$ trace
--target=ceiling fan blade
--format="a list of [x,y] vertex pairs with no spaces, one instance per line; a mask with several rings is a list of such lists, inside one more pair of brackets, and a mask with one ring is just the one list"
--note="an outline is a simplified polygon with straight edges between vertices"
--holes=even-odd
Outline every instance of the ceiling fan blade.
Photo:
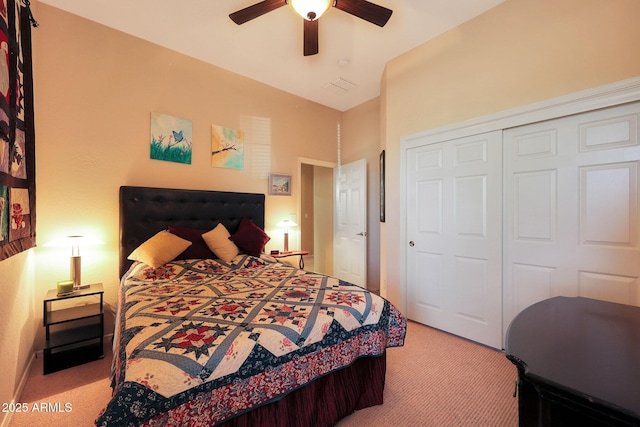
[[310,20],[303,20],[304,24],[304,56],[316,55],[319,51],[318,46],[318,20],[308,21]]
[[285,5],[286,5],[286,0],[265,0],[237,11],[229,15],[230,19],[239,25],[263,15]]
[[379,26],[382,27],[387,23],[393,12],[392,10],[386,8],[364,0],[336,0],[334,7],[355,16]]

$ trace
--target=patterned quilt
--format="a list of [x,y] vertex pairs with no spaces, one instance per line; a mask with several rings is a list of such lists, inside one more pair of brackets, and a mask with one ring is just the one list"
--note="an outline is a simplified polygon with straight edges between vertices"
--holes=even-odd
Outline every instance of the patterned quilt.
[[157,269],[140,263],[134,264],[122,281],[114,343],[114,360],[112,377],[113,397],[96,421],[96,426],[179,425],[199,425],[198,419],[214,420],[212,425],[277,398],[323,375],[349,365],[359,357],[382,355],[387,347],[403,346],[407,322],[395,307],[386,300],[359,287],[334,278],[298,269],[266,256],[259,258],[239,254],[229,265],[219,260],[189,260],[175,261]]

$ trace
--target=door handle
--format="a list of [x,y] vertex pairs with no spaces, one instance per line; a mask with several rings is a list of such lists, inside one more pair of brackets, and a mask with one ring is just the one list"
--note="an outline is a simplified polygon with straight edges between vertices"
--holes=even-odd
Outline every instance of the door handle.
[[414,247],[415,245],[414,241],[410,241],[409,244],[410,247]]
[[366,237],[367,235],[367,233],[365,232],[362,232],[358,233],[355,235],[362,236]]

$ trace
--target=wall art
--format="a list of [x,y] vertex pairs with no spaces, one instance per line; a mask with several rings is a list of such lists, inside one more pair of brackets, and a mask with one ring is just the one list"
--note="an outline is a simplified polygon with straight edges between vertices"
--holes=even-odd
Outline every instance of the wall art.
[[274,174],[270,174],[269,179],[269,195],[280,195],[291,196],[291,175]]
[[244,131],[215,125],[212,125],[211,158],[211,165],[215,167],[219,167],[235,169],[244,169]]
[[151,112],[151,131],[150,154],[151,159],[187,164],[191,164],[192,158],[192,123],[190,120],[176,117],[166,114]]
[[0,261],[36,246],[36,218],[35,211],[36,202],[35,179],[35,141],[33,91],[31,37],[31,26],[37,26],[29,7],[29,1],[7,0],[0,9],[0,49],[5,54],[0,54]]

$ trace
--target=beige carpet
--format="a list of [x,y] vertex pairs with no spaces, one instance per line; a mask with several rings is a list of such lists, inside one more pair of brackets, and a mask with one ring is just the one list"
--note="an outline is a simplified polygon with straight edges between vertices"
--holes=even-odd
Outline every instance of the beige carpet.
[[[111,394],[110,382],[109,378],[112,355],[110,346],[105,343],[105,358],[100,360],[53,373],[43,376],[42,358],[37,359],[33,366],[27,383],[20,399],[20,403],[27,403],[29,409],[28,413],[15,413],[8,427],[33,427],[37,426],[62,427],[74,427],[95,426],[94,421],[99,412],[110,398]],[[36,409],[43,408],[42,412]]]
[[507,360],[503,353],[420,324],[409,322],[405,347],[387,350],[387,375],[383,405],[361,410],[342,420],[338,427],[387,426],[435,426],[439,427],[458,426],[506,427],[517,426],[517,398],[513,397],[517,372],[515,366]]
[[[387,426],[485,426],[506,427],[517,426],[517,399],[512,397],[516,378],[516,369],[500,352],[410,321],[405,347],[389,349],[385,401],[383,405],[358,411],[340,422],[338,427]],[[14,415],[9,427],[58,426],[92,426],[95,418],[110,397],[109,376],[111,353],[108,347],[105,359],[43,376],[41,359],[37,360],[21,398],[29,406],[29,412]],[[33,410],[34,404],[38,407],[42,404],[57,412],[38,412]]]

